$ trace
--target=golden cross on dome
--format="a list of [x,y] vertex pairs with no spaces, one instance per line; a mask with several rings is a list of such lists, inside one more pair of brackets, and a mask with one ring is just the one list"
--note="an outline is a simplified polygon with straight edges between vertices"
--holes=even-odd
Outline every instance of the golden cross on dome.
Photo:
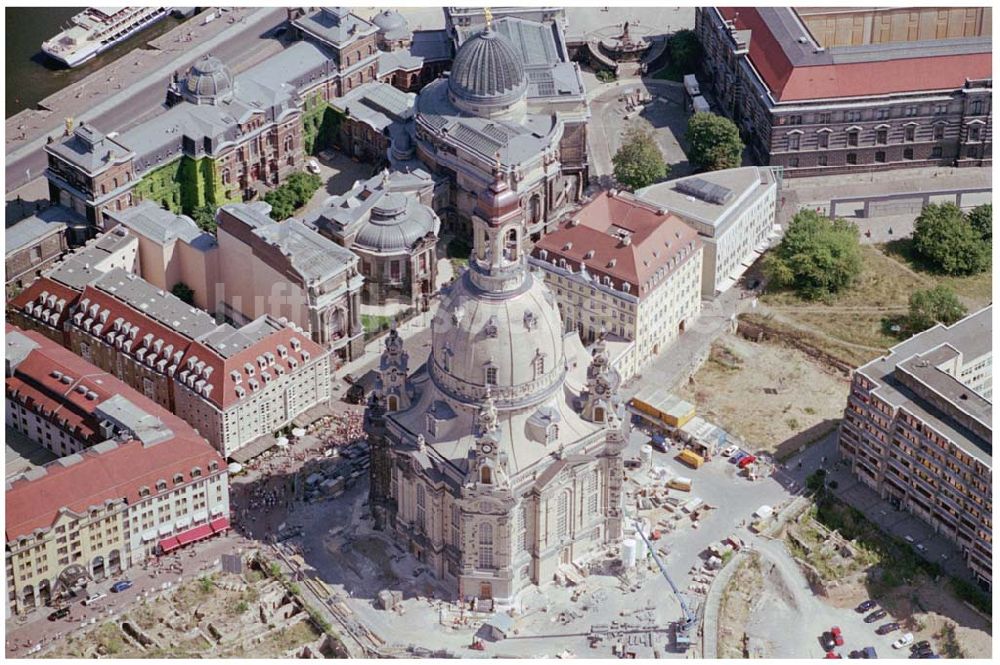
[[485,24],[486,30],[490,30],[492,22],[493,16],[491,9],[487,6],[484,10]]

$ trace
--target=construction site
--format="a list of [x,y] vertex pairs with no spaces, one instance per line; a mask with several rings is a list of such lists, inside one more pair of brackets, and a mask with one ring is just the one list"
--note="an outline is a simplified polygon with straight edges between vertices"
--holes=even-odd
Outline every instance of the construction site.
[[165,583],[162,592],[148,595],[122,614],[105,620],[93,617],[88,629],[75,633],[38,656],[46,658],[196,658],[264,658],[335,657],[341,653],[337,642],[324,633],[292,590],[284,583],[253,564],[253,555],[249,555],[243,572],[214,572],[177,584]]

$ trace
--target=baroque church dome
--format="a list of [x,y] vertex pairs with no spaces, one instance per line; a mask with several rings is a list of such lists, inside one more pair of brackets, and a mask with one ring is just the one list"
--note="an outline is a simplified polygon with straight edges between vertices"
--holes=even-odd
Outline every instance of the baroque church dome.
[[485,399],[487,385],[499,408],[527,407],[549,398],[562,383],[565,375],[565,357],[562,321],[554,297],[539,276],[528,273],[518,291],[501,295],[483,291],[476,286],[467,271],[452,287],[443,300],[432,325],[433,336],[431,364],[431,374],[437,386],[452,397],[464,402],[479,402]]
[[233,90],[233,80],[229,69],[217,58],[213,56],[205,56],[196,61],[189,70],[185,81],[184,90],[185,97],[190,101],[197,104],[214,104],[231,98]]
[[507,37],[490,28],[486,29],[465,41],[456,54],[448,81],[450,97],[453,103],[464,110],[481,107],[493,108],[510,106],[524,98],[527,90],[527,79],[522,58]]

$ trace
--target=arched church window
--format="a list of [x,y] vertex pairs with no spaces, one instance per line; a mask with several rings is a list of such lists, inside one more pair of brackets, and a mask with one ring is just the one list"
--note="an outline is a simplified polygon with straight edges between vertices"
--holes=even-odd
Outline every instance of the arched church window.
[[528,207],[529,213],[529,222],[532,224],[537,223],[541,217],[541,197],[536,193],[530,198]]
[[426,531],[426,492],[423,485],[418,485],[416,491],[416,523],[418,528],[422,531]]
[[599,480],[599,471],[596,469],[592,471],[589,477],[588,488],[588,511],[592,516],[598,513],[599,500],[598,488]]
[[490,569],[494,568],[493,548],[494,544],[492,524],[484,523],[480,526],[479,533],[479,547],[478,558],[479,568]]
[[559,495],[557,507],[556,533],[557,537],[561,538],[567,535],[569,527],[569,514],[570,494],[569,490],[565,490]]
[[504,256],[509,261],[514,261],[518,260],[518,234],[516,228],[512,228],[505,234],[504,249]]
[[398,397],[395,395],[390,395],[387,401],[388,411],[394,411],[398,410]]
[[483,466],[480,470],[480,479],[481,483],[486,484],[492,484],[492,479],[491,468],[488,466]]

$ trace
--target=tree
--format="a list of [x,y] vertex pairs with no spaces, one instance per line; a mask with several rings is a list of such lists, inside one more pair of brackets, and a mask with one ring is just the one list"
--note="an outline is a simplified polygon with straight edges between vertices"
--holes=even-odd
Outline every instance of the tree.
[[980,273],[990,266],[990,244],[984,241],[980,231],[975,228],[956,205],[951,203],[925,205],[915,222],[913,237],[913,247],[917,255],[934,268],[949,275],[967,275]]
[[215,234],[217,229],[217,223],[215,217],[218,205],[210,204],[206,204],[197,207],[192,210],[191,216],[200,229],[209,233]]
[[621,184],[634,190],[642,188],[664,179],[668,175],[669,169],[664,160],[663,155],[651,132],[632,127],[628,132],[623,143],[614,156],[612,160],[614,167],[614,176]]
[[689,146],[688,157],[691,163],[698,168],[708,171],[739,167],[742,162],[742,153],[744,146],[740,138],[739,132],[735,124],[727,118],[712,113],[702,112],[693,115],[689,120],[685,137]]
[[992,207],[991,203],[987,203],[974,208],[968,213],[967,218],[969,222],[980,234],[984,241],[991,243],[992,237]]
[[695,71],[704,54],[703,48],[696,34],[691,29],[682,29],[671,36],[667,45],[668,56],[673,64],[674,70],[681,74],[687,74]]
[[190,305],[194,305],[194,293],[193,289],[183,282],[177,282],[171,290],[172,294],[184,302]]
[[322,185],[322,180],[319,176],[303,172],[296,172],[289,175],[284,184],[265,194],[264,200],[272,206],[270,216],[277,221],[281,221],[293,215],[295,211],[309,201],[312,196]]
[[930,289],[914,292],[909,298],[909,313],[907,321],[908,332],[912,335],[928,329],[938,323],[946,325],[952,325],[966,315],[967,311],[951,288],[944,285],[939,285]]
[[791,287],[806,299],[818,299],[825,298],[853,284],[861,272],[862,258],[857,227],[843,220],[826,218],[811,210],[802,210],[794,216],[780,244],[765,259],[764,268],[765,274],[772,285],[780,288]]

